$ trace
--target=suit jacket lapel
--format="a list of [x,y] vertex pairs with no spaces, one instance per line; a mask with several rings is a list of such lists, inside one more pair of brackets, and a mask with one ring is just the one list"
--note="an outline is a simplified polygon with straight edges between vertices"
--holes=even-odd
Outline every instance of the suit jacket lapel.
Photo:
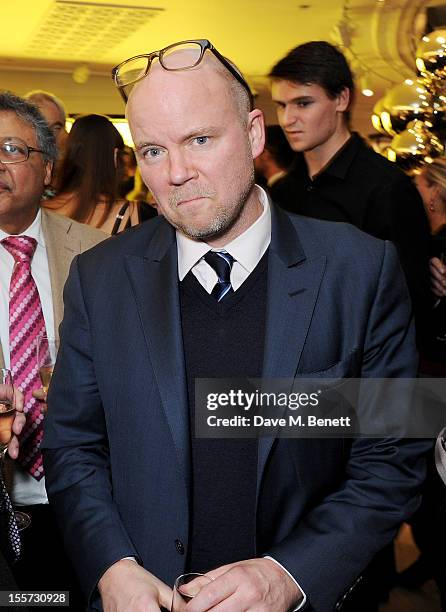
[[126,258],[126,267],[133,291],[162,402],[172,435],[178,458],[187,486],[190,482],[189,437],[189,420],[180,310],[178,283],[177,251],[174,231],[166,222],[160,226],[144,257],[131,255]]
[[59,215],[49,214],[42,208],[42,227],[47,253],[53,301],[54,324],[54,328],[55,337],[58,337],[58,332],[59,326],[63,317],[63,288],[68,275],[69,269],[74,256],[81,252],[81,240],[79,236],[75,236],[70,233],[72,225],[72,221]]
[[[288,216],[280,210],[272,206],[272,235],[268,261],[268,277],[267,314],[263,369],[263,378],[295,378],[300,358],[311,321],[326,264],[326,258],[322,257],[312,260],[307,260],[296,231]],[[262,476],[266,461],[275,437],[268,437],[259,439],[258,456],[258,473],[257,486],[259,491]]]

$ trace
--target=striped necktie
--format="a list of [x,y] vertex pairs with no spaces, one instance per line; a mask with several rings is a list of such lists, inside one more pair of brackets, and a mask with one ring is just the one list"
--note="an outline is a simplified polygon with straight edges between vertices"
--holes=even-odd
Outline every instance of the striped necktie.
[[20,435],[20,449],[18,461],[36,480],[40,480],[44,475],[40,446],[43,435],[43,416],[39,401],[33,398],[32,391],[41,387],[36,357],[37,341],[38,335],[46,335],[46,331],[41,302],[37,287],[31,272],[31,262],[37,243],[36,239],[26,236],[10,236],[0,241],[5,249],[13,256],[15,263],[10,283],[9,304],[9,332],[10,366],[15,383],[24,394],[24,411],[26,415],[26,423]]
[[211,295],[219,302],[226,296],[233,292],[230,279],[230,275],[234,259],[230,254],[224,251],[220,252],[210,251],[204,256],[205,261],[212,267],[218,276],[218,280],[212,291]]

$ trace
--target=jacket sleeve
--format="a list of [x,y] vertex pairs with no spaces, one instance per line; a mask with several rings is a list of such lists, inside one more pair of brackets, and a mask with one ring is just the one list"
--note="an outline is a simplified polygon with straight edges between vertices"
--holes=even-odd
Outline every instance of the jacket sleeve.
[[[316,612],[331,612],[377,552],[393,538],[400,524],[415,511],[419,503],[419,488],[425,476],[425,455],[432,447],[431,441],[388,438],[371,439],[359,438],[352,442],[343,480],[305,515],[293,532],[282,542],[264,553],[274,558],[292,574],[307,595],[309,603]],[[362,378],[414,377],[416,370],[414,357],[416,353],[409,300],[394,248],[386,242],[379,279],[369,317],[363,357]],[[398,408],[406,406],[406,413],[398,413],[398,419],[408,419],[411,401],[409,396],[406,402],[398,402]],[[361,398],[357,411],[369,410],[370,406],[361,406]]]
[[112,495],[108,445],[105,419],[97,387],[91,352],[91,340],[88,314],[84,302],[77,258],[74,259],[64,293],[65,314],[61,329],[61,345],[48,396],[48,412],[46,420],[43,448],[46,485],[49,499],[57,515],[67,549],[78,572],[81,584],[87,596],[91,597],[101,576],[110,565],[126,556],[138,556],[123,526]]

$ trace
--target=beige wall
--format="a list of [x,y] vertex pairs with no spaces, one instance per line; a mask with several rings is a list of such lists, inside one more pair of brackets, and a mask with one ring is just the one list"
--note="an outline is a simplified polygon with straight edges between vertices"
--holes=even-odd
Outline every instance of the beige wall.
[[8,89],[21,96],[33,89],[42,89],[54,93],[65,103],[68,113],[72,114],[87,113],[100,113],[110,115],[122,115],[124,111],[124,104],[118,92],[114,86],[111,77],[105,74],[92,74],[85,84],[75,83],[72,77],[72,73],[51,71],[11,70],[0,67],[0,89]]

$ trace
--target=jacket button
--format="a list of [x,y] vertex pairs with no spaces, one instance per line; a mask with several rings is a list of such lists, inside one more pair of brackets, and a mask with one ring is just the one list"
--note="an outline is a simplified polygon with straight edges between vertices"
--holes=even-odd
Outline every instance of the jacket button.
[[177,551],[180,555],[184,555],[185,549],[183,544],[180,539],[176,539],[175,542],[175,546]]
[[306,189],[309,193],[310,192],[314,189],[314,186],[310,184],[308,185],[307,185]]

